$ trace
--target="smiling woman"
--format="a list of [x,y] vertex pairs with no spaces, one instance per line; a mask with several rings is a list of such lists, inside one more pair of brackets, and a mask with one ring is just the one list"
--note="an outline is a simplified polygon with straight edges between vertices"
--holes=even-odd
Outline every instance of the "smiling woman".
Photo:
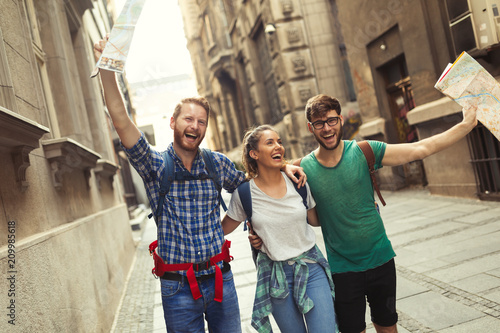
[[[270,125],[263,125],[247,132],[244,138],[242,159],[249,179],[249,184],[242,184],[233,194],[228,211],[222,222],[222,226],[225,234],[232,232],[242,221],[249,218],[242,204],[240,197],[241,186],[250,191],[252,231],[260,237],[261,248],[256,260],[258,270],[258,274],[252,321],[252,326],[260,332],[267,332],[271,312],[282,332],[302,333],[309,332],[336,332],[336,320],[333,304],[333,284],[328,263],[316,245],[314,232],[311,225],[319,226],[315,206],[315,202],[306,183],[304,198],[294,187],[293,183],[281,171],[285,153],[279,134]],[[274,289],[271,293],[271,285],[280,287]]]

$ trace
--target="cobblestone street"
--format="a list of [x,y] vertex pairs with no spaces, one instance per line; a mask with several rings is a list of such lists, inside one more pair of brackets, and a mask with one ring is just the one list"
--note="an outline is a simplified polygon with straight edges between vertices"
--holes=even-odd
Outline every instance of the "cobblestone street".
[[[397,254],[396,263],[398,278],[397,305],[399,316],[398,329],[400,333],[415,332],[463,333],[480,332],[497,332],[500,325],[500,240],[500,203],[431,196],[424,190],[403,190],[396,192],[383,192],[387,204],[381,211],[389,237]],[[148,251],[149,242],[155,239],[156,227],[152,221],[148,221],[138,242],[135,262],[115,325],[114,332],[165,332],[159,284],[150,273],[153,263]],[[231,253],[235,259],[232,264],[240,305],[243,332],[256,332],[249,326],[255,288],[256,274],[245,233],[239,228],[227,237],[232,241]],[[320,229],[316,228],[318,244],[324,252],[324,245]],[[367,333],[375,333],[367,311]]]

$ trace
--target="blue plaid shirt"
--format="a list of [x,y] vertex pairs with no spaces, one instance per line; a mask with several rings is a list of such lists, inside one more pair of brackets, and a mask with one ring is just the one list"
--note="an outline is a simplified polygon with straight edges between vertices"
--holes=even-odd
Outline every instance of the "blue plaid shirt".
[[[163,213],[159,218],[157,235],[158,243],[157,253],[162,257],[167,264],[190,263],[198,263],[203,262],[220,253],[224,240],[224,236],[220,220],[220,209],[217,190],[211,178],[202,180],[174,181],[171,186],[164,202]],[[152,211],[155,212],[159,196],[160,183],[165,171],[165,164],[161,153],[154,150],[146,140],[143,133],[138,142],[130,150],[123,147],[132,165],[138,172],[143,179]],[[245,177],[243,172],[236,170],[234,163],[221,153],[213,152],[218,180],[224,189],[232,193]],[[199,151],[190,170],[193,175],[208,174],[201,154]],[[187,170],[175,152],[171,143],[166,150],[174,160],[175,172]],[[215,268],[211,267],[207,270],[195,272],[197,276],[215,272]],[[185,271],[177,272],[186,275]],[[222,263],[218,263],[221,268]]]

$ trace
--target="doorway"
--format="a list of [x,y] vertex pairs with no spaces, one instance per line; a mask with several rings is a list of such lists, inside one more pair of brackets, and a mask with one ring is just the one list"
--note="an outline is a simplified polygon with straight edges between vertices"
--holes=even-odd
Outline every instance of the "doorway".
[[[408,124],[407,113],[415,107],[412,87],[405,60],[404,55],[403,54],[379,68],[379,70],[384,80],[392,122],[394,126],[398,143],[409,143],[418,141],[418,136],[416,128]],[[421,185],[425,186],[427,183],[422,161],[420,160],[403,165],[403,170],[406,185]]]

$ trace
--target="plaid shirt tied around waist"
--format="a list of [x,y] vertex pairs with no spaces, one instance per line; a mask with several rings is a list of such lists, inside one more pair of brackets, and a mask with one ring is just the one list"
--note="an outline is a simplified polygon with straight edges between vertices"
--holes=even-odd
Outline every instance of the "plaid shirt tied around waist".
[[[220,253],[224,240],[224,236],[220,220],[220,210],[217,190],[211,178],[201,180],[173,181],[164,201],[163,213],[158,220],[158,230],[157,234],[158,244],[157,254],[168,264],[189,263],[198,263],[203,262]],[[131,164],[137,171],[143,180],[152,211],[156,211],[161,180],[165,172],[165,164],[161,153],[154,150],[149,144],[142,133],[141,137],[134,147],[127,149],[122,146],[128,157]],[[242,172],[235,169],[234,164],[223,154],[213,152],[218,180],[224,189],[231,192],[243,181],[245,176]],[[208,173],[199,150],[190,171],[195,177]],[[175,152],[172,143],[167,147],[167,152],[174,160],[175,172],[187,171],[182,162]],[[215,268],[211,267],[206,270],[195,272],[196,276],[210,274],[215,272]],[[186,271],[182,271],[178,274],[186,275]],[[222,262],[217,265],[222,268]]]
[[335,294],[333,281],[331,276],[330,267],[328,263],[317,246],[316,244],[313,248],[299,256],[285,261],[273,261],[264,252],[259,252],[257,260],[258,271],[257,274],[257,283],[254,302],[251,324],[259,333],[272,333],[272,328],[269,316],[272,312],[272,306],[271,297],[281,299],[286,298],[290,293],[283,265],[288,264],[289,261],[293,261],[296,265],[294,269],[294,278],[292,294],[296,305],[299,311],[304,314],[313,308],[313,301],[306,295],[306,289],[309,276],[309,270],[306,261],[311,261],[316,262],[322,266],[327,276],[329,283],[332,297],[335,299]]

